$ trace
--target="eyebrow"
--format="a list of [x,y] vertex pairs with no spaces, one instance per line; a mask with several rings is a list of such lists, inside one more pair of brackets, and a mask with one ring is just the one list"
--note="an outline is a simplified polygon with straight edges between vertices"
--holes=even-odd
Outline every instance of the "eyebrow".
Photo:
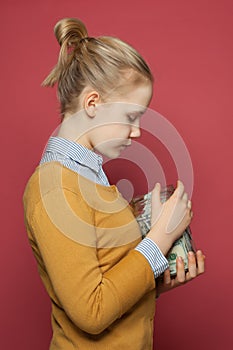
[[147,108],[142,109],[133,111],[131,111],[132,114],[136,113],[135,114],[137,113],[140,114],[144,114],[146,112]]

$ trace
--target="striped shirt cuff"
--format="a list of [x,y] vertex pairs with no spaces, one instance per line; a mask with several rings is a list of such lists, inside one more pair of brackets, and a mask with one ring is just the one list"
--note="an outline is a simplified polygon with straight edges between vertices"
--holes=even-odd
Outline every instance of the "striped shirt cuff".
[[156,278],[164,272],[169,266],[167,259],[165,257],[155,242],[149,238],[146,237],[139,243],[135,249],[136,250],[143,254],[144,256],[148,261],[153,271],[155,278]]

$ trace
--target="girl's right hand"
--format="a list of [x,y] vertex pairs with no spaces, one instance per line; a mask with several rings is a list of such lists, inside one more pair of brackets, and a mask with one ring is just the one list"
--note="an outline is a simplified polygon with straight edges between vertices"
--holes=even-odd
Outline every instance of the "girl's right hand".
[[166,202],[162,203],[160,199],[160,193],[161,187],[158,182],[152,192],[152,208],[151,229],[147,236],[147,237],[152,239],[158,246],[165,256],[175,240],[179,238],[190,223],[192,218],[191,203],[186,192],[185,192],[183,183],[178,179],[176,189],[172,195]]

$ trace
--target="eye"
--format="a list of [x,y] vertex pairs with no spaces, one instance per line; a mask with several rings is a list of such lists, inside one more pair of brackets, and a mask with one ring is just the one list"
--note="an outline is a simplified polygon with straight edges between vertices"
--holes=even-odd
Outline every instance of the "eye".
[[134,122],[135,120],[135,116],[129,114],[128,116],[127,114],[127,117],[130,122]]
[[132,111],[128,112],[127,117],[130,123],[134,123],[138,118],[139,120],[141,116],[142,117],[146,110],[146,107],[145,109],[136,111]]
[[134,113],[132,114],[127,114],[127,117],[130,122],[135,122],[136,120],[139,116],[140,115]]

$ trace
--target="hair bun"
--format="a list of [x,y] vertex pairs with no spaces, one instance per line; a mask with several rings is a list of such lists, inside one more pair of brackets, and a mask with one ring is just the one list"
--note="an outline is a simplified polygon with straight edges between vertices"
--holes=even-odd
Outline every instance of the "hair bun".
[[88,37],[88,33],[86,27],[82,21],[78,19],[74,18],[64,18],[57,22],[54,28],[54,33],[59,44],[61,46],[64,44],[71,45],[75,43],[80,42],[81,39],[84,38]]

